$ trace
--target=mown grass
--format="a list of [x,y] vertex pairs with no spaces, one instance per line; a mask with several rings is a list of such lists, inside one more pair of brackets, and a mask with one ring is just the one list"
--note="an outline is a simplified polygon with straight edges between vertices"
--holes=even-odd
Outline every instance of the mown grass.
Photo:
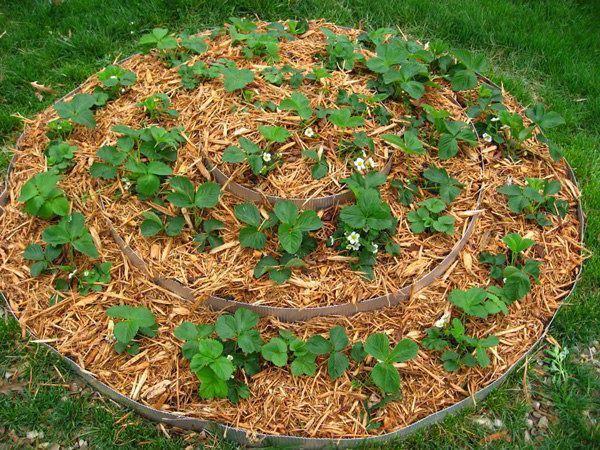
[[[24,118],[32,116],[103,66],[131,52],[139,35],[158,25],[186,32],[220,24],[228,17],[259,13],[261,19],[272,20],[295,17],[324,18],[341,24],[366,27],[399,26],[406,32],[422,39],[441,38],[452,45],[486,53],[495,69],[488,75],[502,83],[524,103],[538,99],[564,116],[568,124],[550,135],[563,146],[582,186],[584,208],[588,217],[586,244],[593,254],[587,262],[578,289],[562,309],[550,332],[562,345],[584,344],[600,336],[600,261],[598,257],[600,226],[600,35],[597,31],[600,3],[562,0],[539,2],[499,0],[406,0],[399,2],[384,0],[258,0],[207,2],[176,0],[103,0],[66,0],[62,1],[4,0],[0,5],[0,140],[1,164],[5,165]],[[0,320],[0,375],[20,367],[27,385],[20,391],[0,395],[0,444],[13,445],[8,430],[20,436],[33,429],[44,431],[44,441],[70,445],[81,437],[97,448],[123,447],[178,448],[198,444],[198,439],[176,435],[169,440],[156,426],[84,390],[82,394],[67,389],[73,379],[61,362],[36,345],[22,339],[14,320]],[[522,387],[520,372],[474,411],[466,411],[420,433],[399,445],[407,448],[526,447],[524,415],[529,408]],[[557,414],[544,439],[534,445],[548,448],[585,448],[598,444],[598,432],[583,415],[583,411],[599,408],[597,377],[587,367],[568,362],[566,382],[536,385],[537,394],[552,399]],[[488,442],[489,431],[472,423],[474,413],[502,419],[509,434]],[[39,100],[30,84],[33,80],[58,91]]]

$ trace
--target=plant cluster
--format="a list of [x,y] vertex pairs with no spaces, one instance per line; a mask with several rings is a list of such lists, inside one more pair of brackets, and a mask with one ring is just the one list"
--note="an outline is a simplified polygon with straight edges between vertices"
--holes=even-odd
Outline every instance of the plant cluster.
[[127,352],[130,356],[139,353],[139,343],[134,340],[140,335],[148,337],[155,337],[159,326],[156,324],[154,315],[148,308],[142,307],[134,307],[126,305],[117,305],[107,309],[106,313],[108,317],[120,320],[114,325],[113,332],[113,336],[116,341],[114,345],[115,351],[119,353]]
[[180,114],[175,110],[170,108],[171,104],[170,98],[165,93],[158,93],[150,96],[137,105],[145,110],[144,111],[149,118],[153,120],[158,120],[163,117],[169,117],[176,118]]
[[523,214],[527,220],[535,221],[539,225],[543,227],[551,226],[552,223],[548,217],[549,214],[564,218],[568,212],[569,206],[568,202],[555,196],[560,192],[561,186],[559,180],[552,180],[532,178],[526,178],[526,182],[525,186],[520,186],[512,183],[499,187],[497,192],[506,195],[509,209],[514,213]]
[[441,215],[447,206],[443,200],[434,197],[422,201],[418,204],[416,209],[408,212],[407,217],[411,231],[414,233],[433,232],[438,232],[445,233],[449,235],[453,235],[455,230],[454,226],[455,222],[454,216],[448,215]]
[[148,51],[152,49],[156,49],[161,58],[169,65],[173,67],[183,64],[193,55],[198,55],[204,53],[208,48],[205,38],[198,36],[191,36],[187,34],[174,35],[169,33],[168,29],[160,28],[155,28],[149,33],[142,36],[139,41],[139,45],[143,50]]
[[377,387],[384,396],[398,396],[401,388],[399,369],[394,364],[405,362],[415,357],[418,351],[417,343],[405,338],[392,347],[386,334],[378,333],[370,334],[364,342],[356,342],[351,346],[345,329],[339,325],[331,328],[328,336],[316,335],[304,340],[288,330],[280,329],[277,335],[267,340],[262,338],[256,327],[259,319],[257,314],[241,307],[233,314],[224,314],[213,324],[196,325],[186,321],[175,329],[175,336],[184,341],[182,352],[190,362],[190,368],[199,379],[199,394],[202,399],[227,398],[233,403],[250,396],[250,389],[245,382],[269,365],[281,368],[288,366],[293,376],[315,376],[319,359],[326,359],[327,371],[331,379],[337,379],[346,373],[352,364],[365,364],[366,356],[371,356],[375,363],[365,384]]

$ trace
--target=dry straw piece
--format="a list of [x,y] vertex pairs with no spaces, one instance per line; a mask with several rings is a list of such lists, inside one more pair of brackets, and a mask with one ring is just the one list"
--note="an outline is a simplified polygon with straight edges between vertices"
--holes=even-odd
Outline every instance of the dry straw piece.
[[[0,287],[23,329],[46,342],[110,388],[156,410],[217,422],[245,430],[249,436],[263,434],[337,439],[366,437],[394,432],[469,397],[501,377],[536,342],[568,293],[583,261],[581,223],[577,213],[579,193],[565,162],[552,163],[544,146],[533,139],[525,143],[530,156],[517,164],[502,158],[495,147],[480,145],[442,165],[466,186],[449,211],[457,219],[456,236],[425,236],[409,233],[405,217],[408,209],[399,204],[388,187],[381,193],[399,219],[397,241],[404,248],[400,257],[380,256],[372,283],[364,280],[322,244],[309,261],[309,269],[281,287],[250,275],[258,256],[235,244],[239,225],[231,212],[236,197],[226,192],[212,215],[226,223],[224,248],[210,254],[198,254],[188,237],[143,239],[139,234],[140,214],[150,208],[118,183],[105,183],[90,178],[88,170],[100,145],[114,141],[113,124],[142,125],[145,119],[135,104],[155,92],[168,92],[180,118],[189,138],[182,150],[174,172],[187,175],[197,183],[205,179],[201,148],[214,158],[225,144],[210,144],[217,139],[230,142],[223,132],[253,123],[256,118],[227,113],[217,107],[227,94],[218,91],[217,83],[204,84],[192,91],[180,91],[177,71],[165,68],[153,55],[135,56],[122,64],[137,73],[138,81],[131,90],[96,113],[97,126],[93,129],[78,127],[69,141],[78,148],[73,169],[59,183],[77,210],[83,213],[103,260],[112,262],[112,279],[104,291],[83,296],[70,292],[60,301],[50,306],[53,276],[31,278],[22,253],[30,242],[40,242],[44,223],[25,214],[17,200],[21,187],[31,176],[45,170],[46,124],[55,115],[50,108],[26,124],[8,180],[7,203],[0,223],[2,272]],[[428,328],[451,308],[446,296],[451,289],[485,284],[489,273],[476,257],[481,252],[502,250],[501,238],[512,231],[537,241],[530,255],[542,262],[540,281],[527,296],[511,305],[509,315],[495,314],[484,321],[468,318],[466,324],[470,334],[479,337],[494,334],[501,338],[488,368],[470,368],[451,373],[444,371],[436,353],[420,349],[417,358],[401,365],[402,399],[385,405],[373,418],[381,427],[368,430],[363,404],[376,400],[374,391],[359,388],[351,382],[359,373],[355,368],[332,382],[321,359],[316,377],[293,377],[287,370],[269,367],[248,381],[252,395],[235,406],[225,400],[200,401],[197,395],[198,383],[181,354],[172,330],[182,322],[209,323],[220,315],[202,302],[212,295],[226,296],[257,305],[305,308],[352,302],[401,289],[435,266],[449,252],[472,215],[479,214],[473,233],[458,257],[439,278],[393,307],[342,317],[315,317],[299,323],[283,323],[273,316],[260,318],[259,332],[272,337],[278,328],[287,328],[302,338],[318,333],[325,334],[334,325],[344,326],[353,342],[377,331],[387,334],[394,343],[407,336],[419,342]],[[505,198],[495,190],[508,181],[521,182],[525,177],[556,178],[561,184],[560,198],[569,202],[569,214],[563,219],[552,217],[552,227],[541,228],[508,210]],[[106,308],[120,304],[149,307],[160,326],[156,337],[143,339],[140,353],[132,357],[114,353]],[[284,170],[256,187],[268,193],[304,196],[339,193],[339,185],[293,182],[310,179],[297,164],[292,181]],[[304,45],[320,48],[322,39],[315,30],[303,39],[282,44],[282,55],[304,65],[312,64],[311,53]],[[411,157],[394,154],[390,177],[415,175],[433,160],[431,156]],[[426,102],[449,109],[456,118],[465,117],[463,95],[444,90],[441,96],[428,92]],[[185,300],[153,281],[159,276],[180,280],[193,288],[195,301]],[[125,256],[115,236],[119,236],[147,263],[145,272]],[[331,220],[338,210],[334,207],[318,212],[327,224],[317,237],[324,238],[333,231]],[[223,38],[212,51],[226,52],[233,60],[237,50]],[[94,76],[81,86],[84,92],[92,90],[96,83]],[[508,108],[520,111],[520,107],[508,96]],[[332,172],[341,177],[346,166],[341,165]],[[275,124],[286,116],[265,118]],[[238,57],[240,66],[253,64]],[[268,88],[258,84],[257,95]],[[477,207],[477,193],[481,188],[481,202]],[[357,31],[336,30],[356,35]]]

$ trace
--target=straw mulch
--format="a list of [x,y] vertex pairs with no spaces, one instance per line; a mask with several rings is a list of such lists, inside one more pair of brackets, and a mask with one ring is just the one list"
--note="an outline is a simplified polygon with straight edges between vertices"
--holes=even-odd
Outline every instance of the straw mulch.
[[[149,207],[130,195],[115,201],[111,193],[124,187],[89,179],[87,172],[98,146],[115,138],[109,127],[117,123],[138,124],[144,120],[134,103],[150,93],[171,89],[175,105],[186,103],[179,95],[201,95],[210,85],[190,94],[175,92],[178,77],[145,55],[128,61],[125,65],[136,70],[139,81],[129,93],[97,113],[98,127],[92,130],[78,128],[71,141],[78,146],[76,165],[61,183],[76,210],[83,212],[104,260],[113,262],[112,281],[105,292],[84,297],[73,293],[51,307],[48,299],[53,293],[51,276],[31,278],[21,254],[28,243],[39,241],[44,222],[24,215],[16,199],[24,181],[44,169],[45,124],[53,112],[45,111],[27,125],[9,181],[9,200],[0,224],[2,273],[0,285],[23,328],[48,343],[118,391],[153,407],[217,421],[257,432],[323,437],[357,437],[393,431],[463,399],[496,379],[536,341],[570,289],[584,257],[576,210],[579,191],[567,177],[567,165],[550,161],[540,143],[528,142],[531,157],[516,165],[499,157],[493,147],[479,146],[470,158],[456,158],[442,165],[467,186],[449,211],[458,218],[455,237],[411,235],[405,219],[406,209],[395,202],[388,191],[383,192],[400,220],[397,240],[403,247],[401,258],[380,257],[374,282],[368,283],[344,265],[328,259],[329,251],[321,246],[309,260],[310,269],[282,287],[254,280],[249,272],[259,257],[237,246],[209,255],[194,253],[185,237],[174,239],[144,239],[139,236],[139,213]],[[380,429],[367,431],[362,402],[375,399],[374,393],[354,387],[352,380],[367,370],[354,368],[333,383],[321,361],[317,377],[292,377],[286,369],[269,368],[248,381],[253,396],[235,406],[224,400],[200,401],[196,393],[197,382],[180,353],[172,330],[183,321],[212,322],[219,315],[202,306],[203,296],[216,292],[254,303],[297,306],[320,305],[359,300],[405,286],[441,259],[459,236],[482,184],[482,213],[467,246],[444,276],[397,307],[348,317],[315,318],[304,323],[283,324],[272,318],[261,318],[260,333],[272,335],[282,326],[304,337],[325,332],[336,323],[345,326],[351,339],[362,339],[374,332],[386,332],[393,342],[408,336],[419,342],[432,324],[451,308],[447,300],[448,290],[489,283],[488,270],[477,261],[480,251],[501,251],[500,238],[515,231],[539,243],[527,254],[543,261],[540,282],[527,297],[511,306],[509,315],[496,314],[485,320],[467,320],[468,333],[481,337],[491,333],[499,336],[501,343],[494,351],[490,368],[464,369],[456,373],[444,372],[437,353],[421,349],[417,358],[401,366],[403,398],[377,412]],[[569,201],[570,211],[564,220],[552,218],[553,226],[543,229],[509,212],[505,200],[495,189],[509,180],[522,184],[524,177],[558,178],[562,185],[560,197]],[[156,316],[160,326],[157,338],[142,340],[141,353],[133,357],[116,354],[112,348],[110,324],[105,311],[110,305],[123,304],[148,306]],[[107,219],[157,273],[178,278],[197,289],[197,302],[184,301],[151,283],[147,276],[131,265],[110,235]],[[202,181],[198,149],[204,136],[192,132],[176,171]],[[226,222],[225,242],[235,242],[238,226],[231,214],[233,199],[227,194],[212,215]],[[421,169],[431,158],[399,158],[403,163],[394,165],[393,176],[403,176]],[[191,106],[186,125],[201,112]],[[482,175],[479,156],[483,158],[486,165]],[[319,238],[333,230],[330,223]],[[326,220],[336,212],[323,211]],[[84,88],[93,87],[93,79]]]

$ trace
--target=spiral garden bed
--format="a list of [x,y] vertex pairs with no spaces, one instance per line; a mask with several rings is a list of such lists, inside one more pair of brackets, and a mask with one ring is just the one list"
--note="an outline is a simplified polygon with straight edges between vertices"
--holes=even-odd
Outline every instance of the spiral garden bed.
[[2,222],[2,291],[21,326],[65,357],[94,387],[154,419],[189,428],[223,432],[239,440],[319,445],[328,439],[345,445],[397,436],[484,395],[533,347],[574,285],[583,257],[579,193],[569,168],[542,132],[561,123],[560,117],[538,105],[524,110],[504,91],[478,75],[485,62],[468,53],[407,41],[390,28],[367,33],[322,22],[254,23],[237,18],[223,27],[193,36],[174,36],[158,28],[141,40],[144,51],[90,78],[76,91],[27,123],[9,173]]

